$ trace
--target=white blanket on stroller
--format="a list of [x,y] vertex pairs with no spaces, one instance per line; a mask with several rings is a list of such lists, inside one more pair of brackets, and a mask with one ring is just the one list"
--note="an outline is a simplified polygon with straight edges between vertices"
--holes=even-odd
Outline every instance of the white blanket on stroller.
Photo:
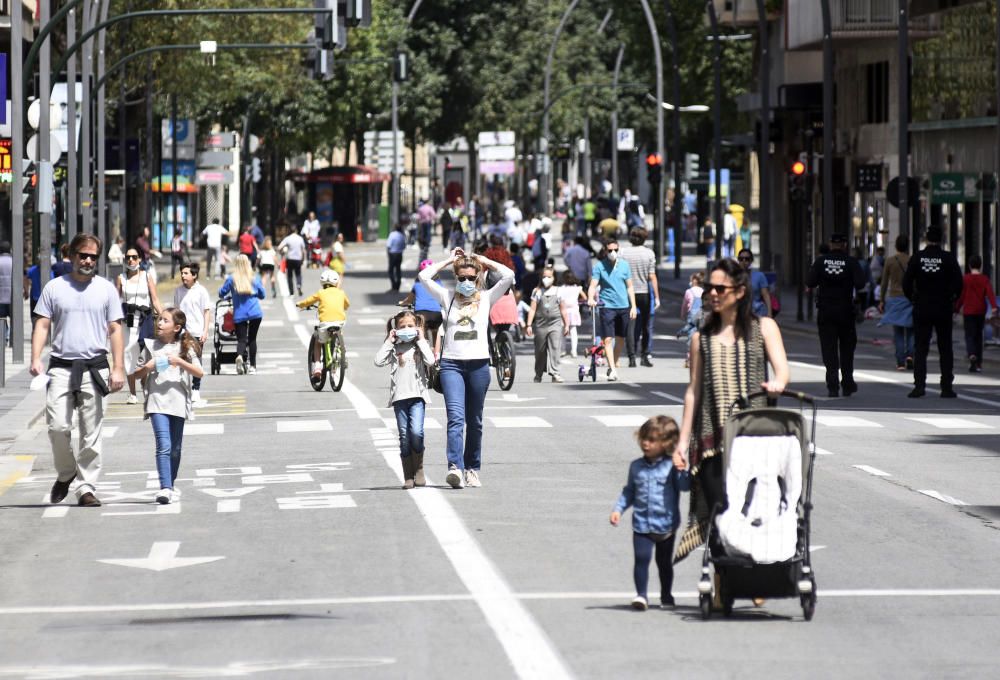
[[747,555],[758,563],[770,563],[788,560],[795,555],[797,539],[797,509],[802,487],[801,445],[797,438],[790,436],[745,436],[734,438],[726,478],[728,509],[716,520],[722,542],[729,555]]

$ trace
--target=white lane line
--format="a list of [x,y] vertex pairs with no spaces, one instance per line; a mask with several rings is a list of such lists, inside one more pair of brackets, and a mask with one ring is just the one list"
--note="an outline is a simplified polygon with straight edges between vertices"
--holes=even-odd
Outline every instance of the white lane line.
[[854,468],[861,470],[871,475],[879,477],[889,477],[892,476],[888,473],[873,467],[866,465],[853,465]]
[[918,490],[917,491],[922,494],[927,496],[954,506],[966,506],[969,504],[955,498],[941,493],[935,490]]
[[224,423],[190,423],[185,426],[184,431],[184,436],[193,435],[224,435],[225,427]]
[[[153,603],[135,604],[38,606],[0,607],[0,615],[49,615],[81,613],[95,614],[108,613],[112,614],[127,613],[267,608],[282,608],[336,606],[417,604],[459,602],[468,602],[476,599],[470,594],[428,594],[424,595],[399,595],[287,599],[243,600]],[[824,589],[820,592],[824,598],[861,598],[1000,597],[1000,589],[940,588],[936,589],[850,589],[832,590]],[[629,601],[635,594],[630,591],[596,591],[592,592],[552,592],[510,593],[510,597],[520,601],[613,600]],[[694,591],[674,592],[675,598],[696,600],[699,594]],[[428,490],[420,490],[419,494],[425,494]]]
[[[518,677],[543,679],[572,677],[546,634],[515,595],[497,568],[481,549],[440,489],[425,487],[409,494],[455,569],[502,645]],[[383,458],[402,483],[403,477],[399,456],[388,451],[382,451]]]
[[278,352],[259,352],[257,356],[262,359],[274,359],[295,358],[295,354],[292,352],[276,351]]
[[[444,429],[442,424],[436,419],[425,415],[424,426],[424,430],[439,430]],[[398,428],[394,417],[383,417],[382,419],[386,426],[387,427],[393,429],[394,431]]]
[[873,428],[882,428],[883,426],[876,422],[853,416],[843,416],[817,415],[816,420],[819,424],[829,427]]
[[276,425],[278,433],[310,432],[327,431],[332,431],[333,427],[329,420],[293,420],[291,421],[278,421]]
[[653,395],[676,403],[683,404],[685,399],[663,392],[657,391],[651,391],[652,396]]
[[107,438],[114,438],[117,433],[119,428],[116,426],[106,426],[102,428],[102,437]]
[[370,318],[363,317],[355,319],[357,324],[363,326],[385,326],[386,322],[384,319],[378,318]]
[[552,426],[549,422],[541,418],[533,416],[524,416],[522,417],[488,417],[488,419],[496,428],[551,428]]
[[908,417],[905,419],[926,424],[942,429],[993,429],[992,426],[977,422],[961,418],[943,417]]
[[818,447],[813,444],[811,444],[812,449],[816,455],[834,455],[834,452]]
[[589,416],[593,419],[601,423],[606,427],[639,427],[648,419],[644,416],[640,415],[613,415],[611,416]]
[[274,320],[264,319],[261,323],[261,327],[273,328],[276,327],[281,327],[285,326],[287,322],[283,320]]

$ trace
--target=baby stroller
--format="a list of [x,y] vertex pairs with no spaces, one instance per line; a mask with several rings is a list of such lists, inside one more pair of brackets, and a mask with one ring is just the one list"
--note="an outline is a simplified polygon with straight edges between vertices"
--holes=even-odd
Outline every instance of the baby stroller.
[[321,268],[323,265],[323,255],[324,255],[322,243],[320,238],[317,237],[310,240],[309,245],[309,268]]
[[597,312],[598,306],[590,307],[591,311],[593,334],[593,341],[591,346],[587,351],[585,356],[589,357],[590,361],[589,369],[586,365],[580,365],[578,369],[578,381],[581,382],[589,375],[594,383],[597,379],[598,367],[607,365],[608,361],[605,348],[598,333],[597,316]]
[[213,351],[210,364],[211,374],[216,375],[221,374],[221,364],[226,363],[235,363],[237,342],[236,327],[233,316],[233,304],[231,298],[224,298],[217,301],[214,314]]
[[[815,577],[810,562],[810,524],[812,477],[815,454],[816,404],[812,397],[799,392],[784,392],[782,396],[798,399],[801,407],[796,411],[772,407],[748,408],[737,413],[731,411],[767,394],[761,391],[733,404],[724,431],[723,468],[727,507],[717,504],[712,510],[698,591],[702,619],[711,617],[713,595],[709,564],[714,565],[724,615],[731,616],[734,599],[799,597],[805,620],[812,620],[817,597]],[[812,410],[812,422],[808,424],[802,410],[807,404]]]

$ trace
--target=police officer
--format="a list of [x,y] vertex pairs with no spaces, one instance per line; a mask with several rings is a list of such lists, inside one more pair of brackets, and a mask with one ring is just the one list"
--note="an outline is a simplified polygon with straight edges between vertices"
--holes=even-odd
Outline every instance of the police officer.
[[857,345],[856,320],[854,305],[855,291],[863,288],[865,284],[864,274],[858,260],[846,253],[847,237],[842,233],[833,233],[830,238],[830,251],[821,255],[813,262],[807,277],[807,287],[818,288],[817,299],[818,312],[817,317],[822,357],[826,370],[826,382],[829,397],[838,397],[842,386],[844,396],[849,396],[858,390],[853,377],[854,353]]
[[903,292],[913,304],[913,320],[915,344],[914,369],[914,387],[907,397],[914,398],[925,396],[927,361],[932,331],[936,336],[940,360],[940,396],[945,399],[958,397],[952,388],[953,382],[952,315],[953,305],[963,290],[963,278],[961,270],[953,254],[941,248],[942,230],[937,226],[929,226],[924,237],[928,245],[912,257],[903,278]]

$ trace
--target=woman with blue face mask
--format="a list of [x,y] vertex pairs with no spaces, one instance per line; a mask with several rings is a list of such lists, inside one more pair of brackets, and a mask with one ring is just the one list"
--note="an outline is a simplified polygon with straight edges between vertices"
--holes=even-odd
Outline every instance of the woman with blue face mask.
[[[514,282],[514,271],[481,255],[467,254],[460,248],[455,248],[448,259],[424,268],[418,278],[441,305],[443,319],[440,379],[446,404],[447,420],[447,453],[449,469],[445,481],[454,488],[481,487],[480,479],[483,409],[486,393],[490,383],[488,332],[490,307],[502,297]],[[447,266],[452,267],[456,280],[454,292],[433,279]],[[488,289],[483,289],[486,269],[500,274],[500,280]]]

